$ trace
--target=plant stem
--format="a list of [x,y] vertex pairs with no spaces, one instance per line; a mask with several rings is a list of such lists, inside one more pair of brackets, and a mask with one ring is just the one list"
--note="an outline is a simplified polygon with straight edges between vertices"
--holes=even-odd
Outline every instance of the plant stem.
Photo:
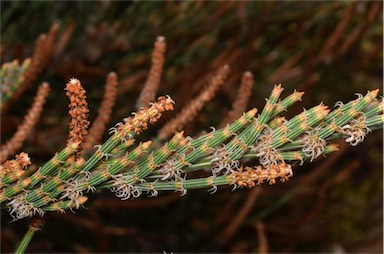
[[39,230],[43,222],[43,218],[33,218],[28,228],[28,230],[25,234],[23,238],[20,242],[17,248],[14,253],[16,254],[20,254],[24,253],[31,240],[35,233],[35,232]]

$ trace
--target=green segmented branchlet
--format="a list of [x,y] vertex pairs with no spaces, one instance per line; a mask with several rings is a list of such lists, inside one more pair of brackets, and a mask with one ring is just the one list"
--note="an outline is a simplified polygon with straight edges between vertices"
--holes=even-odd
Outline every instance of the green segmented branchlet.
[[369,91],[366,96],[363,97],[357,100],[355,100],[351,107],[347,110],[343,111],[343,114],[339,117],[335,118],[331,124],[320,130],[318,135],[319,137],[324,139],[326,138],[333,133],[336,129],[336,128],[340,128],[345,124],[352,120],[355,116],[365,108],[377,97],[378,91],[379,90],[375,90],[373,91]]
[[[296,150],[298,151],[290,151],[284,152],[278,151],[281,153],[279,153],[285,161],[295,161],[299,160],[300,161],[304,160],[307,156],[300,150]],[[327,154],[333,152],[335,152],[339,150],[336,144],[330,144],[326,146],[325,147],[323,153],[323,154]],[[243,158],[246,159],[251,159],[256,158],[256,153],[250,152],[252,153],[248,153],[244,154]]]
[[[280,128],[275,130],[272,135],[273,139],[272,144],[271,142],[271,147],[275,148],[279,147],[284,144],[291,141],[296,138],[309,128],[320,122],[328,114],[329,110],[323,105],[321,104],[317,106],[303,112],[297,116],[288,121],[284,128]],[[284,129],[288,130],[286,134],[284,133]]]
[[[151,153],[147,158],[142,161],[136,166],[132,168],[134,173],[133,174],[131,170],[123,174],[126,176],[126,184],[132,184],[144,178],[152,172],[166,160],[171,154],[174,149],[183,144],[186,140],[183,136],[183,132],[175,134],[173,138],[160,149]],[[111,180],[100,186],[100,188],[109,188],[113,186],[114,180]]]
[[362,95],[360,94],[358,94],[359,98],[356,99],[347,103],[348,104],[341,104],[338,108],[334,110],[325,118],[325,122],[327,123],[331,123],[333,118],[339,117],[346,111],[351,109],[352,108],[362,99]]
[[[15,195],[20,192],[19,187],[24,185],[24,189],[30,189],[37,184],[56,168],[76,150],[80,142],[75,142],[77,143],[72,143],[68,145],[68,146],[46,163],[30,177],[26,179],[22,179],[11,185],[4,188],[5,198],[9,198]],[[29,181],[28,185],[25,185],[27,179]],[[0,203],[4,201],[0,197]]]
[[244,149],[243,146],[238,147],[239,141],[243,143],[248,146],[252,145],[260,134],[263,129],[264,124],[268,122],[272,114],[277,102],[280,95],[283,90],[280,85],[275,86],[270,96],[266,101],[266,104],[260,116],[256,119],[243,131],[234,139],[230,141],[227,145],[227,150],[231,157],[231,159],[235,160],[241,157],[248,149]]
[[325,112],[330,112],[325,110],[327,110],[327,107],[322,104],[319,105],[314,107],[310,109],[305,111],[294,117],[278,128],[273,132],[272,137],[276,138],[288,132],[294,131],[296,129],[300,129],[301,131],[305,130],[308,126],[308,122],[312,119],[314,120],[314,123],[316,123],[323,119],[325,116],[324,117]]
[[[305,155],[305,153],[300,150],[299,151],[295,151],[283,152],[281,154],[284,160],[287,161],[291,161],[298,160],[302,161],[309,157]],[[325,146],[324,150],[323,150],[322,154],[325,155],[332,152],[338,151],[338,147],[336,145],[332,144]]]
[[250,132],[249,132],[248,136],[242,138],[241,135],[234,137],[228,145],[227,150],[230,155],[230,159],[232,160],[236,160],[241,158],[243,154],[247,152],[252,144],[254,144],[263,129],[263,125],[261,125],[256,119],[249,127]]
[[74,175],[79,172],[79,169],[83,163],[80,161],[75,161],[74,163],[54,177],[49,179],[49,181],[46,181],[45,184],[40,186],[40,187],[29,192],[26,198],[27,202],[33,202],[37,200],[42,199],[45,195],[50,197],[50,199],[54,198],[56,196],[51,196],[52,194],[57,192],[59,186],[64,184],[64,182]]
[[[50,203],[53,203],[51,202],[56,200],[55,199],[50,197],[50,196],[43,193],[42,192],[42,196],[39,199],[32,202],[31,202],[34,208],[39,208]],[[48,193],[51,194],[52,194],[52,193]],[[52,192],[54,193],[56,192]]]
[[[254,120],[248,127],[238,135],[231,140],[226,147],[227,150],[230,155],[230,160],[236,160],[240,158],[248,149],[248,147],[254,143],[261,132],[263,128],[263,124],[267,122],[272,114],[280,95],[283,90],[280,86],[275,86],[259,118]],[[191,163],[195,161],[202,156],[198,157],[193,161],[187,159],[188,155],[186,156],[186,162]],[[202,155],[202,151],[198,151],[201,155]],[[212,145],[207,147],[213,147]]]
[[379,90],[377,89],[373,91],[368,91],[367,95],[363,97],[359,94],[359,98],[349,102],[346,104],[341,106],[337,109],[332,111],[325,119],[326,123],[331,123],[333,120],[335,118],[343,115],[343,113],[353,108],[358,111],[360,111],[363,109],[358,110],[359,105],[363,105],[366,103],[365,107],[376,98]]
[[285,110],[290,106],[299,101],[301,101],[304,92],[300,92],[294,91],[295,92],[285,98],[280,102],[277,105],[273,111],[271,118],[275,116]]
[[[255,115],[258,111],[254,108],[243,115],[231,124],[226,127],[219,130],[213,131],[205,135],[196,142],[196,140],[191,141],[191,146],[195,148],[191,152],[187,154],[183,160],[176,162],[173,166],[175,170],[181,170],[184,166],[194,162],[198,160],[209,153],[210,149],[225,141],[237,131],[247,124]],[[177,149],[175,153],[179,155],[184,153],[187,150],[182,146],[181,149]]]
[[[134,174],[130,171],[124,174],[127,178],[126,179],[127,184],[131,184],[136,182],[144,178],[149,174],[157,167],[162,163],[163,163],[166,158],[170,156],[175,148],[184,143],[186,139],[182,137],[184,132],[179,132],[174,135],[174,137],[161,148],[158,150],[151,153],[146,159],[139,163],[134,170]],[[106,182],[106,184],[102,186],[112,187],[113,180]]]
[[91,186],[95,186],[102,183],[103,182],[107,181],[110,177],[112,175],[118,174],[120,170],[130,165],[146,151],[150,146],[152,142],[153,141],[146,141],[148,142],[141,143],[137,148],[132,151],[128,153],[122,158],[115,162],[114,164],[110,165],[110,167],[106,168],[107,172],[104,171],[91,176],[91,177],[87,182],[86,186],[85,186],[84,185],[84,189],[80,189],[80,191],[84,190],[85,188],[86,187]]
[[0,194],[0,203],[1,203],[14,196],[22,191],[23,191],[29,186],[31,182],[31,178],[29,177],[21,180],[20,180],[16,183],[4,189],[5,190],[1,193]]
[[384,115],[376,115],[378,116],[371,117],[367,119],[366,120],[366,124],[368,128],[371,128],[375,126],[382,126],[384,122]]
[[58,168],[63,162],[65,160],[77,149],[80,143],[81,142],[74,142],[76,143],[72,143],[68,144],[66,148],[56,155],[39,169],[31,176],[32,183],[31,181],[30,187],[32,187],[38,184],[45,176],[49,176],[53,171],[53,170]]
[[[174,165],[175,169],[181,170],[181,168],[187,164],[192,163],[199,159],[205,155],[207,155],[210,149],[225,141],[231,136],[238,130],[245,126],[254,117],[258,110],[254,108],[243,115],[231,124],[226,127],[219,130],[214,131],[196,140],[191,141],[191,146],[196,148],[186,155],[183,162],[179,162]],[[175,154],[181,154],[187,149],[183,148],[177,150]]]
[[127,151],[128,148],[134,144],[135,140],[136,139],[131,139],[129,140],[128,140],[124,142],[119,144],[113,149],[112,148],[111,154],[116,154],[120,152],[124,152]]
[[[373,129],[378,126],[381,128],[384,123],[384,116],[382,115],[377,115],[366,119],[366,125],[368,129]],[[284,145],[277,150],[281,151],[285,151],[297,149],[301,147],[302,143],[301,139],[297,140],[294,140],[289,143]],[[343,134],[334,132],[325,139],[327,141],[338,139],[343,137]]]
[[196,148],[191,152],[185,156],[185,160],[187,163],[191,163],[199,159],[205,155],[209,153],[210,148],[207,143],[205,143],[200,146]]
[[[90,180],[82,179],[78,179],[79,183],[76,190],[80,192],[101,183],[102,182],[109,179],[111,175],[115,174],[124,167],[127,166],[147,149],[152,142],[145,142],[137,147],[137,148],[126,156],[117,163],[113,164],[110,168],[103,171],[95,174],[91,176]],[[39,197],[32,200],[33,202],[33,206],[37,208],[44,206],[48,204],[55,198],[62,193],[65,188],[66,184],[64,184],[60,181],[57,181],[56,184],[58,184],[55,189],[51,189],[50,193],[44,192],[45,196],[42,195],[42,191],[38,193]],[[80,182],[84,182],[81,185]]]
[[83,204],[87,201],[88,198],[84,196],[80,196],[76,202],[70,201],[72,200],[64,201],[59,201],[52,204],[46,206],[41,208],[44,211],[59,211],[63,212],[67,209],[73,208],[77,206],[79,206]]
[[167,104],[167,106],[162,105],[162,110],[158,109],[155,102],[151,107],[147,109],[145,108],[134,115],[133,121],[134,125],[138,122],[136,126],[131,126],[127,120],[119,129],[93,154],[89,160],[87,160],[82,169],[83,172],[87,172],[91,171],[95,169],[94,167],[104,156],[108,156],[109,152],[114,148],[122,141],[125,139],[133,139],[133,136],[139,131],[146,129],[146,128],[143,124],[143,122],[147,123],[148,122],[154,123],[160,117],[162,112],[174,109],[168,104],[174,101],[169,98],[165,99],[165,97],[163,97],[161,102],[159,96],[159,102]]
[[271,129],[279,128],[283,125],[286,120],[285,121],[285,117],[277,117],[273,118],[268,124],[268,127]]
[[231,176],[223,176],[209,177],[196,179],[192,179],[176,181],[158,182],[138,184],[137,186],[139,190],[146,191],[154,190],[158,191],[177,190],[186,189],[184,190],[193,189],[197,189],[217,186],[224,185],[232,184],[233,180]]
[[183,132],[176,133],[172,139],[165,145],[161,148],[152,153],[143,161],[138,165],[138,172],[133,175],[139,179],[142,179],[155,169],[169,157],[174,151],[174,149],[183,144],[186,140],[183,136],[184,132],[182,131]]
[[258,118],[259,123],[261,124],[265,124],[270,118],[275,110],[276,104],[279,98],[281,93],[283,90],[280,85],[276,86],[275,86],[265,106],[261,114]]
[[[120,159],[115,157],[120,157],[124,155],[122,154],[125,154],[129,147],[133,145],[135,141],[135,139],[130,139],[120,143],[111,150],[110,155],[111,155],[115,158],[111,160],[107,160],[106,163],[111,164],[113,164],[119,160]],[[98,163],[92,170],[92,172],[97,171],[103,170],[106,166],[104,163]]]
[[[280,85],[279,86],[275,86],[269,98],[267,100],[266,98],[266,103],[260,116],[256,118],[253,122],[254,125],[249,125],[245,130],[241,132],[238,136],[240,139],[245,140],[250,134],[254,134],[256,137],[259,135],[262,129],[258,128],[258,126],[262,126],[268,122],[275,108],[277,102],[280,95],[283,90]],[[230,143],[228,145],[228,151],[230,152],[237,147],[236,146],[236,145]],[[255,129],[259,130],[260,132],[258,133],[254,133]]]
[[[204,143],[208,141],[212,143],[208,144],[212,147],[223,142],[231,135],[235,133],[249,123],[257,113],[257,108],[252,108],[254,109],[250,110],[235,121],[226,127],[218,130],[213,131],[214,135],[213,139],[211,136],[211,133],[209,133],[191,141],[191,147],[195,148],[200,146]],[[179,151],[178,149],[177,153],[183,153],[186,151],[181,150]]]
[[[289,161],[298,160],[302,161],[306,158],[305,154],[300,150],[295,151],[281,152],[279,151],[282,156],[283,159]],[[203,169],[212,167],[212,162],[210,161],[202,160],[204,161],[199,161],[199,162],[189,166],[186,167],[182,170],[185,172],[195,171]],[[331,144],[326,146],[323,152],[323,154],[327,154],[338,150],[337,146],[333,144]],[[256,158],[256,153],[252,152],[246,152],[242,157],[242,159],[252,159]],[[156,178],[155,175],[154,178]]]
[[12,172],[6,175],[1,179],[0,188],[1,189],[5,186],[10,184],[16,181],[21,179],[23,176],[24,171],[20,171],[18,170],[13,172]]
[[119,133],[116,133],[110,137],[91,157],[91,158],[86,161],[82,169],[83,172],[87,172],[89,171],[107,154],[116,146],[122,141],[119,137]]
[[378,103],[372,107],[368,109],[364,112],[365,117],[368,118],[374,116],[383,112],[384,106],[384,102],[382,101],[378,101]]

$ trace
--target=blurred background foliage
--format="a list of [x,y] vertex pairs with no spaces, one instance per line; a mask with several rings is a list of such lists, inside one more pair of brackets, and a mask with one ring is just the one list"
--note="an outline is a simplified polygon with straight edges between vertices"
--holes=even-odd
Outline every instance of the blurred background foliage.
[[[159,94],[170,94],[176,103],[176,112],[166,114],[156,126],[141,136],[146,141],[188,101],[196,96],[207,83],[212,74],[224,63],[231,65],[230,77],[217,95],[185,130],[187,135],[195,136],[212,126],[217,126],[231,107],[243,72],[251,71],[256,77],[249,108],[256,106],[260,109],[275,83],[282,83],[287,95],[295,89],[305,91],[304,100],[285,113],[289,117],[322,101],[331,108],[338,99],[345,102],[355,98],[354,93],[383,87],[383,6],[381,1],[309,2],[247,1],[210,2],[200,1],[70,1],[30,1],[1,1],[1,63],[17,59],[21,61],[32,55],[35,40],[41,33],[46,33],[55,21],[61,22],[53,59],[48,67],[38,79],[1,118],[1,137],[4,141],[12,135],[32,101],[38,85],[43,81],[50,82],[52,90],[39,123],[22,150],[29,153],[34,163],[41,164],[64,147],[68,132],[67,99],[64,92],[65,83],[72,77],[79,78],[87,91],[91,122],[95,117],[103,95],[105,78],[110,70],[118,73],[120,82],[118,100],[113,112],[110,126],[130,114],[145,82],[150,65],[152,47],[157,36],[165,36],[167,44],[166,60]],[[383,140],[382,131],[369,134],[364,143],[352,148],[340,142],[340,152],[295,168],[295,176],[287,183],[262,186],[261,192],[247,189],[231,192],[230,188],[222,188],[212,196],[204,190],[191,191],[181,198],[178,193],[164,193],[156,198],[140,198],[136,200],[122,201],[107,192],[92,194],[85,208],[72,213],[49,215],[43,230],[36,235],[27,251],[32,252],[235,252],[382,252],[383,222]],[[26,220],[12,222],[7,210],[1,210],[1,252],[11,252],[26,230]]]

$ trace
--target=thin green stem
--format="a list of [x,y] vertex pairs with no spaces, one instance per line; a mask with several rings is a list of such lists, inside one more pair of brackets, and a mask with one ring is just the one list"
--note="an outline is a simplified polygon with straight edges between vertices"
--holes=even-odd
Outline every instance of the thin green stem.
[[15,251],[16,254],[20,254],[24,253],[31,240],[35,233],[38,229],[37,227],[31,225],[28,227],[28,231],[25,234],[23,238],[20,242],[16,250]]

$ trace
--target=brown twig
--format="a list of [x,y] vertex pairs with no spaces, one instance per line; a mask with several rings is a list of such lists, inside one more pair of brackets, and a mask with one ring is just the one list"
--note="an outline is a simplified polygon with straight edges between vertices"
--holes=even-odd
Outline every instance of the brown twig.
[[319,61],[324,61],[328,59],[332,50],[337,43],[342,37],[343,33],[352,17],[353,11],[355,10],[356,2],[351,4],[350,4],[347,9],[346,9],[342,18],[337,25],[333,31],[329,36],[323,47],[320,52],[319,57]]
[[154,45],[154,49],[152,55],[152,63],[148,78],[145,84],[137,101],[136,107],[139,108],[147,105],[151,102],[155,100],[156,94],[158,90],[163,70],[164,55],[166,48],[165,38],[163,36],[159,36],[156,41]]
[[341,56],[345,55],[355,42],[359,41],[359,39],[362,35],[367,29],[366,29],[375,19],[378,15],[382,9],[382,4],[379,2],[375,2],[372,6],[368,12],[364,23],[358,26],[352,30],[352,31],[341,46],[339,52],[338,50],[338,54]]
[[118,84],[117,77],[117,73],[111,72],[108,76],[106,81],[105,90],[102,103],[98,111],[98,115],[91,127],[87,136],[86,141],[84,145],[84,150],[89,150],[93,148],[93,146],[99,142],[105,130],[106,125],[109,122],[112,110],[112,108],[115,103],[117,95],[117,88]]
[[228,112],[228,113],[222,122],[220,126],[221,127],[222,127],[226,124],[230,123],[236,119],[241,116],[242,113],[246,111],[246,108],[250,97],[252,93],[252,89],[254,81],[253,76],[251,72],[245,72],[242,77],[241,83],[238,89],[236,98],[232,105],[232,110]]
[[181,111],[178,115],[167,123],[160,131],[159,136],[161,139],[165,139],[169,137],[175,133],[175,131],[181,130],[185,125],[193,120],[193,119],[208,101],[212,99],[221,85],[223,84],[228,75],[229,71],[229,65],[225,65],[219,69],[214,77],[210,81],[207,87],[200,93],[198,97],[188,103]]
[[35,46],[33,54],[31,58],[31,62],[29,66],[25,72],[23,76],[23,80],[19,87],[10,100],[2,109],[3,112],[6,112],[11,104],[18,99],[21,95],[38,77],[47,66],[51,59],[53,52],[54,47],[54,43],[58,29],[59,29],[59,23],[54,23],[47,34],[43,34],[39,36],[35,43]]
[[[68,213],[64,214],[54,213],[52,215],[53,217],[58,219],[62,219],[66,221],[93,231],[95,230],[99,230],[97,225],[93,220],[89,219],[73,214]],[[105,233],[111,235],[122,236],[126,235],[128,236],[136,234],[136,230],[132,228],[120,227],[108,226],[104,226],[104,229],[103,229]]]
[[289,78],[295,78],[296,76],[300,76],[301,72],[301,69],[293,66],[298,62],[300,58],[298,54],[292,56],[287,60],[282,63],[269,77],[267,82],[270,83],[279,83]]
[[258,244],[259,242],[258,249],[258,253],[263,254],[269,253],[268,252],[268,242],[265,230],[265,227],[263,222],[258,221],[258,222],[255,223],[254,226],[257,232],[258,236]]
[[21,148],[22,144],[28,136],[39,119],[45,102],[50,90],[49,83],[43,83],[38,89],[37,93],[35,97],[32,105],[24,119],[23,123],[19,126],[16,132],[13,137],[1,146],[0,159],[0,163],[2,163],[11,155],[15,154],[16,151]]
[[229,224],[223,231],[216,240],[217,243],[222,247],[228,243],[239,229],[244,220],[245,220],[252,210],[253,207],[257,199],[260,195],[262,190],[262,188],[258,187],[254,187],[250,192],[242,207],[234,217],[232,221]]
[[326,198],[326,192],[333,186],[341,182],[346,180],[350,175],[351,173],[359,168],[360,164],[361,163],[356,160],[350,163],[338,173],[320,186],[318,190],[317,197],[317,201],[313,208],[304,216],[300,218],[300,220],[299,224],[305,224],[310,221],[314,219],[320,213],[322,208],[324,207]]
[[63,51],[67,45],[74,31],[76,24],[77,23],[73,20],[70,20],[68,24],[65,28],[58,40],[56,44],[55,51],[54,53],[55,57],[60,56]]

